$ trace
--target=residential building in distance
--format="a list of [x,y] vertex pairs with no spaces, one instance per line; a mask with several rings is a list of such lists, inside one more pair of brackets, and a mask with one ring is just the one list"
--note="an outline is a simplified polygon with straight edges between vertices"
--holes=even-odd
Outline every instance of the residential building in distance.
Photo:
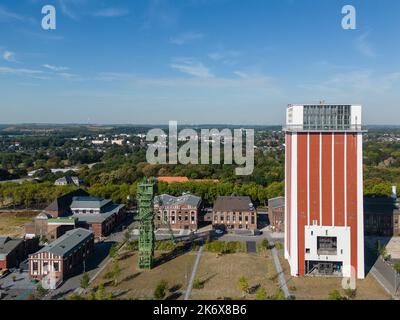
[[285,197],[275,197],[277,198],[272,198],[268,200],[268,214],[269,224],[272,230],[272,231],[281,233],[285,231],[284,225],[285,223]]
[[218,227],[223,226],[228,230],[253,230],[253,231],[257,229],[257,212],[249,196],[219,196],[214,203],[212,223],[214,227]]
[[168,227],[168,221],[171,229],[182,229],[194,231],[198,230],[198,217],[201,206],[202,200],[201,198],[190,194],[184,194],[180,197],[176,197],[166,194],[154,197],[154,211],[156,216],[155,223],[156,228],[163,228]]
[[59,186],[64,186],[73,184],[77,186],[80,186],[84,184],[84,181],[78,177],[75,176],[71,177],[67,176],[57,179],[54,184],[54,185]]
[[9,238],[11,237],[0,237],[0,271],[13,268],[18,268],[20,263],[24,261],[28,254],[38,250],[39,246],[39,242],[37,238],[35,239]]
[[29,274],[30,278],[42,281],[43,287],[50,289],[54,289],[68,277],[74,269],[83,263],[92,254],[94,247],[94,236],[93,232],[81,228],[77,228],[68,232],[49,245],[44,247],[39,251],[33,254],[29,255]]
[[287,121],[285,129],[286,162],[285,169],[286,202],[285,207],[285,257],[289,262],[292,276],[303,276],[308,274],[333,275],[348,277],[353,276],[361,279],[365,278],[364,263],[364,226],[363,203],[363,137],[361,105],[332,105],[320,104],[318,105],[289,105],[287,109]]

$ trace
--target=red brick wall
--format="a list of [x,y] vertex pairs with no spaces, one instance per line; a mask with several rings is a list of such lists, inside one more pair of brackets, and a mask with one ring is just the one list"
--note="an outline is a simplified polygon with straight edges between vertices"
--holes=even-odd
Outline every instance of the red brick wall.
[[0,260],[0,270],[8,269],[7,268],[7,264],[6,260]]

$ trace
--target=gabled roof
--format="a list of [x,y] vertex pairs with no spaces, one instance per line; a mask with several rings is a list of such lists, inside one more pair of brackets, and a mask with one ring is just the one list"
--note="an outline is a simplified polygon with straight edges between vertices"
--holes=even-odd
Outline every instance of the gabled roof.
[[58,211],[56,212],[64,211],[68,211],[70,206],[72,202],[73,197],[80,196],[88,196],[89,194],[85,191],[81,189],[80,189],[73,191],[64,195],[59,197],[52,202],[49,206],[44,209],[45,212],[52,211]]
[[277,198],[272,198],[268,200],[268,207],[271,208],[280,208],[285,206],[285,197],[275,197]]
[[158,177],[157,180],[159,182],[163,182],[172,183],[176,182],[180,183],[185,182],[189,182],[189,179],[186,177]]
[[83,208],[86,209],[101,209],[107,205],[111,203],[111,200],[89,196],[84,196],[82,197],[73,197],[72,201],[71,206],[70,205],[71,210]]
[[252,203],[251,198],[247,196],[219,196],[215,202],[214,204],[213,211],[250,211],[255,208],[254,207]]
[[49,252],[53,254],[58,256],[63,257],[67,256],[70,252],[79,247],[81,243],[91,238],[94,238],[94,234],[90,231],[82,228],[78,228],[69,231],[49,245],[46,246],[39,251],[33,255],[44,252]]
[[201,203],[201,198],[193,195],[191,194],[185,194],[179,197],[175,197],[170,195],[162,194],[164,195],[156,196],[154,199],[154,204],[156,204],[160,206],[172,206],[187,205],[195,207],[199,207]]
[[6,255],[10,253],[12,251],[22,242],[23,242],[23,239],[17,238],[14,239],[9,237],[0,237],[0,255]]

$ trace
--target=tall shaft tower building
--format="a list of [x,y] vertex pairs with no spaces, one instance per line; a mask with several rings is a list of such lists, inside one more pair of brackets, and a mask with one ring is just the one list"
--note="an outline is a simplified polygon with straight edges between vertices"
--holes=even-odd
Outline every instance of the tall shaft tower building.
[[287,118],[285,130],[286,153],[285,158],[285,257],[289,262],[292,276],[302,276],[308,274],[322,274],[364,278],[364,241],[363,218],[363,183],[362,138],[363,132],[361,124],[362,109],[360,105],[322,105],[289,105],[287,109]]

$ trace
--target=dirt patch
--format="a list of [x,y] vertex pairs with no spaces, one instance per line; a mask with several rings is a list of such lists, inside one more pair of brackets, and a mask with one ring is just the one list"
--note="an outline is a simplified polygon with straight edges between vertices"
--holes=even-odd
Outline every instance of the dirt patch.
[[[106,279],[105,275],[112,269],[114,263],[110,263],[106,269],[99,275],[92,285],[93,288],[103,283],[107,293],[113,293],[117,299],[152,299],[154,290],[159,282],[162,280],[168,281],[168,288],[167,299],[183,299],[184,293],[183,293],[187,286],[194,263],[196,251],[190,251],[162,264],[151,270],[139,270],[137,267],[137,252],[129,253],[123,253],[118,260],[118,264],[122,270],[118,285],[114,286],[111,279]],[[162,252],[156,252],[156,257],[160,256]]]
[[25,233],[25,224],[31,222],[34,217],[38,215],[38,212],[30,211],[17,212],[11,211],[13,212],[0,212],[0,235],[4,236],[17,237],[22,237]]

